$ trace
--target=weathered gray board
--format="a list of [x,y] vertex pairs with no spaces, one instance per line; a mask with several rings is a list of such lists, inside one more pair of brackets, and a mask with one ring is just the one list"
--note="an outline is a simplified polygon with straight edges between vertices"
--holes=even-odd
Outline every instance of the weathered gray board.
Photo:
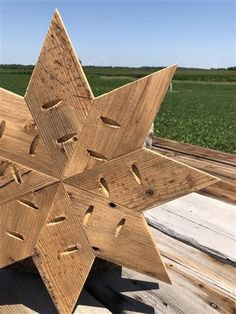
[[[158,283],[152,279],[123,268],[122,273],[120,268],[116,268],[105,273],[98,273],[87,281],[86,289],[78,301],[78,305],[75,313],[109,313],[108,309],[113,313],[175,313],[198,314],[235,313],[236,275],[235,265],[236,261],[236,242],[235,238],[236,220],[236,206],[193,193],[145,213],[154,236],[160,245],[161,252],[169,271],[172,282],[172,286],[162,283]],[[39,276],[20,272],[9,271],[2,269],[0,273],[0,314],[19,314],[30,313],[51,314],[56,313],[45,288]]]

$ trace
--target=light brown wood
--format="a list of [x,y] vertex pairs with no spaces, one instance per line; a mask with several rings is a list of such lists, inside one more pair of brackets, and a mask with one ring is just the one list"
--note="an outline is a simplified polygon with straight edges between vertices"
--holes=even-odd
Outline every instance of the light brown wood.
[[199,191],[200,193],[211,196],[230,203],[236,204],[236,158],[234,154],[229,154],[196,146],[193,145],[180,143],[172,140],[153,137],[153,149],[158,151],[160,153],[191,166],[218,177],[222,180]]
[[56,169],[48,152],[41,138],[40,137],[37,145],[34,145],[34,151],[29,151],[38,135],[38,131],[28,108],[24,100],[24,98],[0,87],[0,124],[5,120],[5,127],[0,137],[0,156],[6,158],[35,169],[49,175],[57,176]]
[[[217,182],[216,178],[159,154],[142,148],[144,140],[160,106],[176,68],[175,65],[162,70],[101,96],[94,98],[72,46],[60,16],[56,10],[39,58],[25,95],[25,99],[32,116],[27,111],[23,99],[1,89],[4,119],[0,120],[0,144],[11,141],[3,150],[0,166],[0,194],[4,217],[1,229],[3,234],[3,266],[30,255],[34,246],[33,259],[59,313],[71,313],[79,296],[96,255],[169,283],[170,281],[158,249],[145,221],[142,211]],[[40,191],[45,208],[41,211],[32,193]],[[52,189],[50,196],[43,192]],[[23,207],[26,212],[16,211]],[[31,225],[34,231],[30,235]],[[12,109],[8,113],[8,105]]]
[[82,68],[71,43],[63,23],[57,11],[56,10],[41,52],[25,95],[25,99],[29,107],[43,139],[60,173],[62,172],[73,151],[75,145],[85,121],[90,108],[93,95],[85,77]]
[[79,295],[82,289],[95,257],[82,229],[75,209],[71,206],[69,198],[62,185],[60,185],[42,231],[37,242],[34,252],[33,259],[56,307],[60,313],[71,313],[75,305]]
[[0,155],[0,204],[15,198],[20,198],[21,196],[42,188],[58,181],[58,179],[54,178],[22,165],[14,162],[10,160],[3,158],[2,159]]
[[218,179],[180,163],[172,160],[155,152],[143,148],[136,151],[95,167],[95,168],[67,179],[66,182],[81,189],[106,198],[110,202],[140,211],[145,210],[156,205],[156,206],[181,196],[200,189],[212,184],[218,181]]
[[32,255],[37,240],[43,226],[49,210],[52,204],[57,188],[57,184],[53,185],[29,194],[23,195],[16,199],[2,204],[0,206],[1,215],[0,226],[0,268],[4,267]]
[[87,170],[101,163],[130,152],[143,146],[144,141],[159,109],[175,71],[177,67],[174,65],[119,88],[94,99],[92,107],[85,124],[80,135],[79,142],[76,147],[66,171],[66,176],[70,176]]
[[120,265],[122,265],[143,273],[168,283],[171,283],[160,257],[159,251],[151,235],[145,220],[142,214],[116,204],[112,203],[105,199],[74,187],[70,185],[65,185],[66,189],[70,196],[73,205],[79,217],[89,241],[94,251],[97,256]]

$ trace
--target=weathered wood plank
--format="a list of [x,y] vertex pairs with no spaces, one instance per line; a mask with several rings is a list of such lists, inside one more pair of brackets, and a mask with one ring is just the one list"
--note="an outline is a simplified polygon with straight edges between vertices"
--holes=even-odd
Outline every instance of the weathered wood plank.
[[158,153],[142,148],[126,155],[99,165],[95,168],[67,179],[66,182],[79,188],[90,192],[94,194],[106,197],[109,201],[138,211],[142,211],[151,207],[156,206],[191,192],[212,184],[218,181],[218,179],[202,172],[172,160]]
[[192,145],[188,144],[185,144],[170,140],[161,138],[154,137],[153,142],[153,149],[158,151],[160,153],[168,156],[174,159],[201,170],[202,170],[218,177],[223,181],[218,182],[199,191],[200,193],[214,197],[230,203],[236,204],[236,159],[235,155],[207,149]]
[[78,139],[80,133],[90,108],[93,95],[72,45],[64,25],[57,11],[56,10],[37,63],[25,95],[25,99],[29,107],[43,139],[61,174],[73,151],[75,143]]
[[173,75],[176,69],[175,65],[157,72],[98,97],[94,99],[92,107],[80,136],[79,142],[76,146],[73,154],[66,171],[66,176],[74,175],[101,163],[132,151],[143,146],[144,141],[159,109]]
[[33,260],[41,276],[56,307],[61,314],[66,314],[72,312],[94,260],[95,257],[80,224],[79,219],[74,208],[71,206],[69,198],[61,184],[57,191],[53,204],[47,217],[46,222],[39,237],[34,250]]
[[223,152],[193,145],[179,142],[172,140],[167,139],[158,137],[154,137],[153,140],[153,147],[163,149],[169,151],[174,151],[177,153],[187,154],[191,156],[194,156],[202,158],[206,160],[219,162],[222,163],[235,166],[236,164],[236,155]]
[[193,193],[193,194],[186,196],[163,205],[146,213],[146,217],[150,225],[167,234],[200,250],[212,255],[226,263],[236,265],[236,248],[235,227],[236,219],[235,212],[236,206],[228,204],[212,199],[208,197]]
[[23,97],[1,88],[0,89],[0,105],[1,109],[0,118],[0,124],[5,122],[5,126],[0,133],[0,155],[6,159],[10,159],[16,162],[33,168],[46,174],[57,176],[55,167],[42,140],[38,135],[38,130],[28,109]]

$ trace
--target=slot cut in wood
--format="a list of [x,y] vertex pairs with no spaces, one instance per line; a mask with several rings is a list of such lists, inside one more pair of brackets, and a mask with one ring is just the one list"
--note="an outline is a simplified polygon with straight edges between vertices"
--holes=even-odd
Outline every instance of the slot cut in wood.
[[80,247],[79,245],[74,245],[67,247],[64,251],[59,254],[62,256],[64,256],[72,254],[78,252]]
[[87,155],[97,160],[103,161],[107,161],[107,158],[101,154],[91,150],[87,150]]
[[101,116],[100,118],[102,122],[110,127],[115,128],[120,128],[121,126],[115,121],[107,117],[105,117]]
[[90,205],[87,210],[84,217],[83,221],[83,225],[85,226],[90,218],[93,212],[94,208],[94,206]]
[[121,219],[116,228],[115,233],[115,237],[118,237],[120,233],[124,226],[126,219],[122,218],[124,219]]
[[19,233],[15,231],[6,231],[5,234],[10,237],[17,240],[22,241],[24,241],[24,239],[23,235],[22,235]]
[[55,99],[57,100],[50,101],[46,103],[41,107],[42,109],[47,111],[52,109],[60,105],[63,101],[60,99]]
[[20,173],[16,167],[15,165],[11,164],[12,174],[14,179],[17,184],[22,184],[22,178]]
[[132,175],[133,173],[134,179],[135,179],[137,183],[141,185],[142,184],[141,180],[141,176],[138,168],[135,164],[132,164],[131,169]]
[[105,195],[109,198],[110,194],[109,186],[108,185],[106,181],[103,177],[101,177],[99,182],[101,187],[102,187],[102,189]]
[[38,206],[37,206],[32,202],[26,199],[18,199],[17,202],[22,205],[28,207],[32,209],[38,209]]
[[55,217],[52,219],[48,221],[47,226],[50,226],[55,225],[61,223],[66,220],[66,217],[64,216],[58,216],[56,217]]
[[39,143],[40,137],[40,136],[38,133],[34,138],[30,146],[29,153],[31,156],[35,156],[37,147]]
[[0,176],[4,176],[10,164],[10,162],[6,161],[1,161],[0,164]]
[[4,120],[2,120],[0,124],[0,137],[1,139],[3,135],[6,127],[6,121]]
[[71,134],[67,134],[63,136],[56,140],[58,144],[64,144],[70,141],[76,141],[78,140],[78,136],[77,138],[78,134],[76,133],[69,133]]

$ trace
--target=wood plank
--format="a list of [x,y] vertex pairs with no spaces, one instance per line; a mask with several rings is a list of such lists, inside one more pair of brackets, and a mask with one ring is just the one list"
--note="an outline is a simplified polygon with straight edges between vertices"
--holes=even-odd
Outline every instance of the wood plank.
[[177,153],[187,154],[191,156],[194,156],[209,160],[210,161],[214,161],[226,164],[235,166],[236,164],[236,156],[235,154],[231,154],[220,151],[215,150],[198,146],[185,143],[179,142],[172,140],[158,137],[154,137],[153,140],[153,146],[156,148],[164,149],[168,151],[173,151]]
[[0,206],[1,215],[0,226],[0,268],[7,266],[15,262],[23,259],[32,255],[37,239],[42,228],[54,198],[58,185],[53,185],[32,193],[23,196],[10,202],[6,202]]
[[57,166],[61,174],[73,151],[75,143],[78,139],[80,133],[90,108],[93,95],[80,64],[61,18],[56,9],[42,49],[25,95],[25,99],[29,107],[43,139],[51,155]]
[[5,127],[1,136],[0,137],[0,154],[1,156],[35,169],[35,170],[44,172],[46,174],[56,176],[56,169],[50,157],[42,140],[42,138],[38,137],[38,130],[28,109],[23,97],[1,88],[0,89],[0,105],[1,109],[0,118],[0,123],[5,122]]
[[[54,314],[58,313],[55,308],[39,275],[22,272],[18,272],[2,269],[0,271],[0,314],[34,314],[38,313],[40,314],[47,313]],[[111,312],[87,292],[83,290],[77,302],[74,314],[107,314]]]
[[11,161],[11,160],[0,157],[0,205],[7,201],[12,200],[15,198],[20,198],[21,196],[32,192],[54,183],[59,180],[39,172],[20,164]]
[[142,213],[137,212],[111,203],[105,198],[100,197],[66,184],[66,189],[70,196],[74,208],[82,224],[89,241],[94,250],[94,252],[97,256],[114,263],[122,265],[169,283],[169,278],[161,259],[157,245],[153,240],[148,227]]
[[146,213],[146,217],[150,225],[163,232],[181,241],[189,244],[196,248],[232,265],[236,265],[236,249],[235,227],[236,219],[235,212],[236,206],[228,204],[200,195],[194,193],[189,195],[165,204],[156,209],[153,209]]
[[220,199],[221,200],[231,203],[236,204],[236,168],[235,155],[216,151],[207,149],[192,145],[180,143],[178,142],[166,139],[154,137],[153,141],[154,143],[153,149],[158,151],[160,153],[168,156],[174,159],[218,177],[223,181],[218,182],[199,191],[199,193]]
[[119,88],[94,99],[92,107],[82,131],[79,140],[66,171],[66,176],[70,176],[82,172],[86,169],[90,169],[94,166],[142,147],[145,139],[152,123],[159,109],[173,75],[176,69],[174,65]]
[[136,151],[108,162],[99,165],[95,168],[67,179],[66,182],[83,190],[89,191],[94,194],[106,197],[110,202],[140,211],[156,206],[186,194],[212,184],[218,181],[218,179],[168,158],[150,150],[142,148]]
[[59,313],[71,313],[74,308],[85,281],[92,265],[95,257],[80,224],[77,213],[70,203],[70,200],[62,185],[60,185],[45,224],[37,242],[34,252],[33,259],[53,301]]

